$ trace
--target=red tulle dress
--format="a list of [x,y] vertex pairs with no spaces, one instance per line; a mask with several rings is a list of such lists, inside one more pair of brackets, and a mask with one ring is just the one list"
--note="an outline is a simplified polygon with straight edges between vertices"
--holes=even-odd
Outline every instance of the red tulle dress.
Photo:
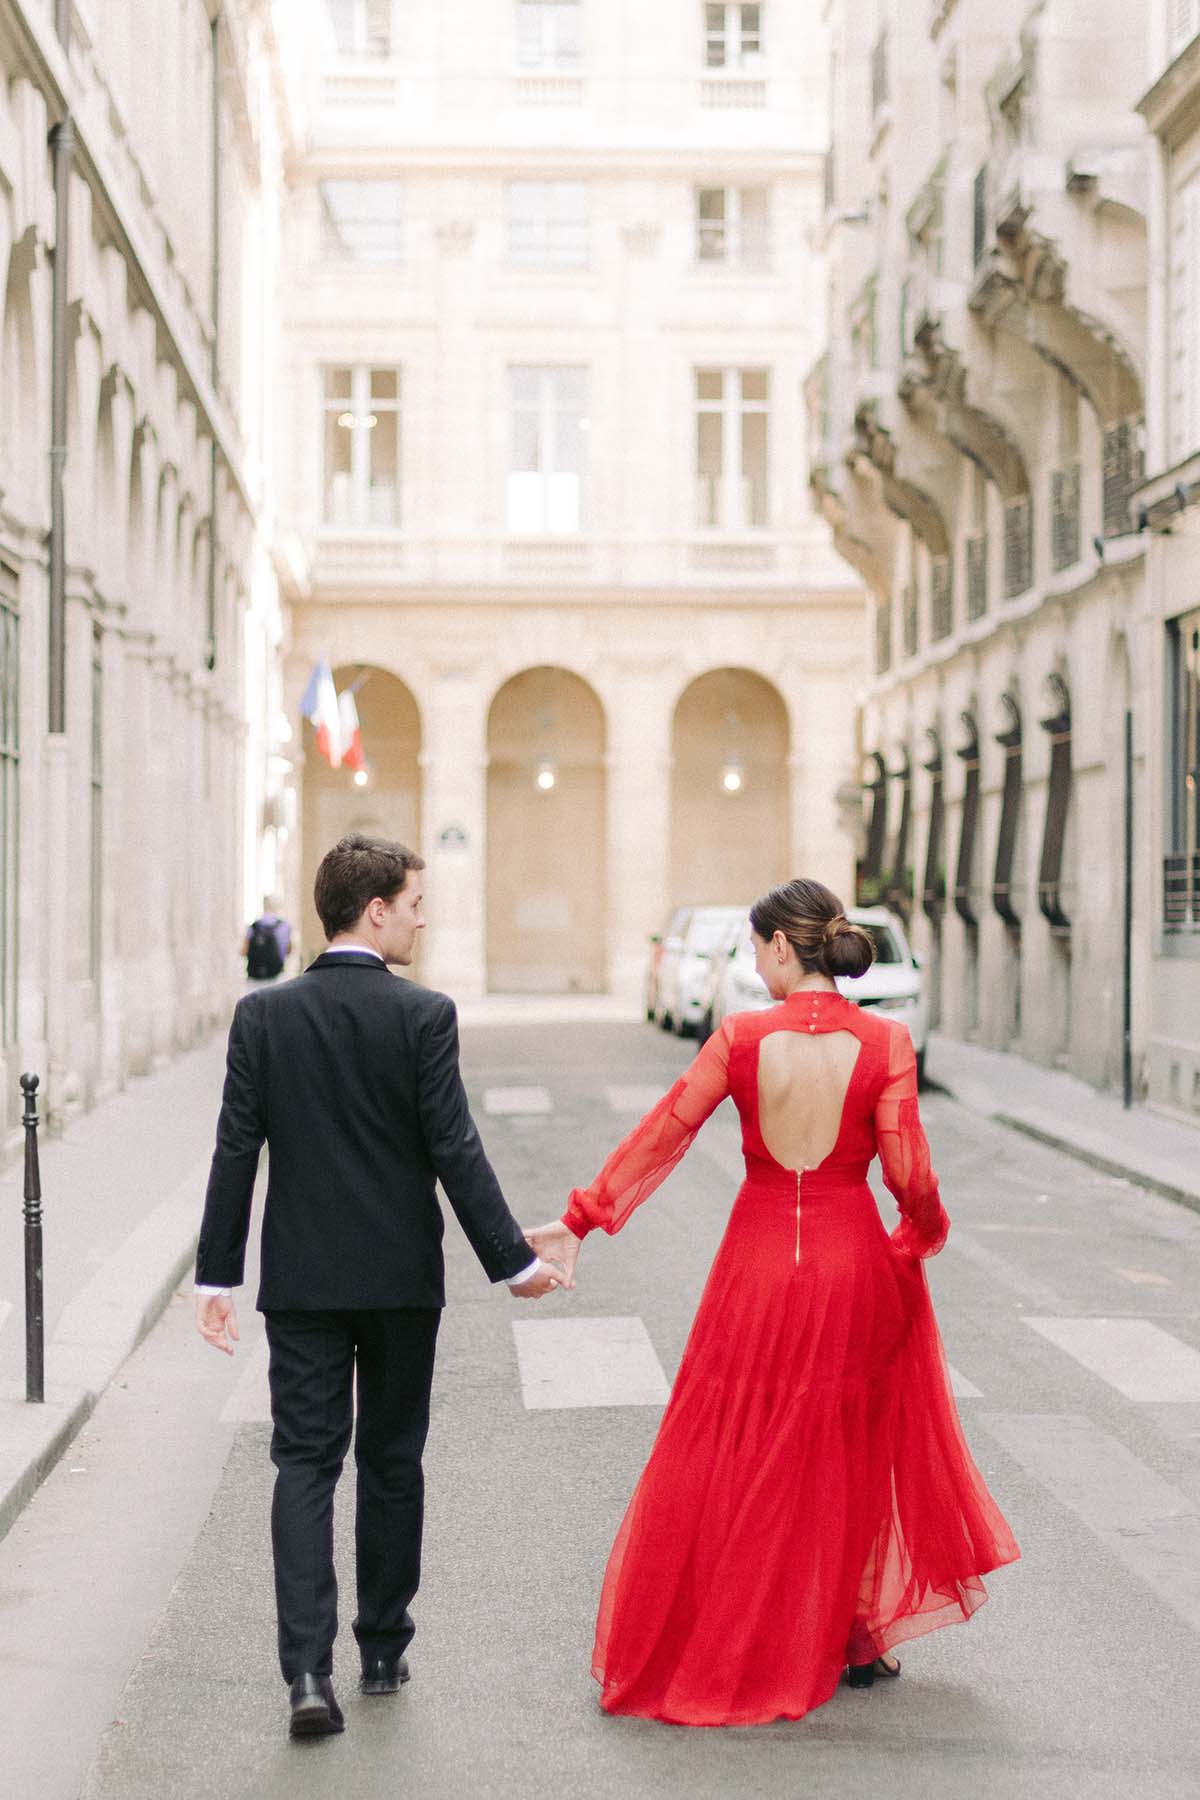
[[[1018,1547],[971,1457],[961,1431],[921,1259],[941,1249],[948,1229],[918,1112],[915,1055],[907,1031],[827,990],[802,990],[768,1011],[728,1018],[677,1083],[614,1152],[591,1187],[573,1191],[564,1220],[579,1237],[597,1226],[613,1234],[668,1175],[721,1099],[732,1094],[741,1119],[746,1174],[707,1282],[651,1456],[620,1527],[603,1584],[593,1663],[604,1710],[694,1725],[741,1725],[802,1716],[831,1697],[847,1662],[866,1663],[892,1645],[969,1617],[987,1596],[980,1576],[1019,1557]],[[902,1218],[889,1238],[865,1175],[876,1153]]]

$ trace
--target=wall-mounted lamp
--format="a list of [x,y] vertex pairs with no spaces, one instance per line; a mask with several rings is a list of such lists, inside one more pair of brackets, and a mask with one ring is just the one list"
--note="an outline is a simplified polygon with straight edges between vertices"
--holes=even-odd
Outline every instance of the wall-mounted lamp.
[[741,792],[744,786],[744,770],[740,761],[730,759],[723,765],[721,776],[721,785],[723,792],[729,795],[733,795]]
[[538,765],[535,776],[535,785],[540,792],[549,793],[555,788],[557,780],[557,773],[554,763],[547,758]]
[[354,770],[353,779],[354,785],[358,788],[364,788],[368,786],[370,777],[367,768],[364,767]]

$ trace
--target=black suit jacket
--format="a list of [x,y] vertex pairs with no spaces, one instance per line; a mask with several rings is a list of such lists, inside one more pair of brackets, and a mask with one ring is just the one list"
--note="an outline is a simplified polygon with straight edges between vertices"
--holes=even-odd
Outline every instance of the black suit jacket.
[[533,1260],[480,1143],[460,1077],[456,1010],[450,998],[394,976],[368,952],[319,956],[305,973],[290,982],[246,995],[237,1005],[229,1035],[227,1072],[199,1244],[195,1279],[204,1285],[235,1286],[242,1281],[254,1182],[262,1143],[268,1144],[269,1174],[262,1231],[260,1309],[371,1309],[444,1305],[443,1218],[435,1192],[438,1177],[490,1280],[519,1274]]

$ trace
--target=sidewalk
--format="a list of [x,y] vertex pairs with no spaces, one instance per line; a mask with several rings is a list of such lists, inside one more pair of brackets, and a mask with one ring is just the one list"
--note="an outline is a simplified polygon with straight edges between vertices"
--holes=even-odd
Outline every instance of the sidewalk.
[[927,1066],[930,1081],[973,1110],[1114,1175],[1200,1211],[1200,1128],[1161,1116],[1137,1104],[1126,1112],[1119,1097],[1100,1092],[1073,1076],[1028,1062],[1018,1057],[930,1033]]
[[224,1069],[225,1035],[221,1033],[72,1122],[61,1137],[43,1137],[39,1145],[43,1198],[46,1401],[39,1405],[24,1402],[23,1162],[19,1154],[0,1171],[0,1538],[73,1438],[120,1367],[156,1320],[194,1258]]

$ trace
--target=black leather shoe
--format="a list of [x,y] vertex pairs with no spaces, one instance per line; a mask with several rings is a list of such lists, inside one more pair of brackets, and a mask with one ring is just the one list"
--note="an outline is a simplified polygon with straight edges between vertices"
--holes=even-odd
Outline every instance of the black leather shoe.
[[396,1693],[401,1685],[410,1679],[410,1673],[406,1658],[402,1655],[397,1658],[390,1659],[381,1657],[364,1659],[359,1688],[364,1695],[383,1695]]
[[290,1691],[291,1714],[290,1734],[295,1737],[307,1737],[341,1733],[344,1729],[344,1717],[335,1697],[330,1677],[304,1673],[292,1680]]

